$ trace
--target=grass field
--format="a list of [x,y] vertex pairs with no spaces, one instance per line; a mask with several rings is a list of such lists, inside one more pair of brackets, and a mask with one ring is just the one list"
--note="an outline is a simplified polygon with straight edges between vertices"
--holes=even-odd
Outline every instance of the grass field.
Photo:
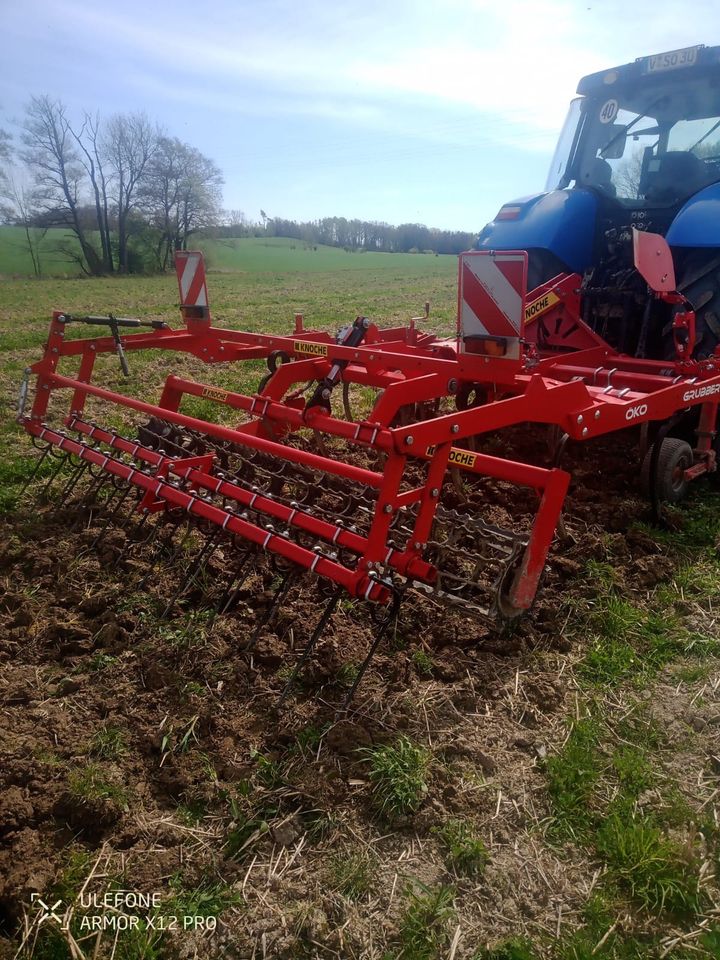
[[[192,248],[203,250],[209,270],[251,273],[267,273],[347,271],[368,272],[400,272],[407,276],[421,276],[435,271],[430,262],[435,256],[431,254],[390,254],[346,251],[340,248],[318,245],[308,245],[299,240],[280,238],[255,238],[215,239],[198,238],[191,243]],[[3,226],[0,230],[0,277],[14,277],[33,276],[33,267],[22,228]],[[57,249],[61,245],[68,245],[75,250],[77,246],[72,233],[56,229],[48,231],[39,244],[42,277],[69,277],[81,275],[81,270]],[[436,259],[447,262],[455,259],[444,255]]]
[[[646,507],[631,485],[603,492],[597,468],[609,455],[577,455],[576,492],[565,517],[571,539],[556,548],[537,608],[511,635],[499,639],[440,610],[411,610],[367,676],[356,714],[339,723],[317,703],[333,685],[353,682],[358,642],[370,636],[350,602],[340,611],[337,628],[289,714],[277,718],[267,707],[288,676],[287,630],[296,643],[316,610],[299,600],[279,645],[262,647],[250,669],[238,647],[249,628],[242,612],[222,619],[211,633],[205,611],[187,605],[165,620],[155,584],[141,589],[135,561],[119,570],[115,553],[98,563],[90,546],[96,530],[74,527],[59,505],[16,495],[35,462],[11,410],[22,370],[40,355],[51,309],[178,320],[174,276],[101,280],[2,280],[0,286],[2,424],[0,482],[0,838],[0,957],[45,960],[122,957],[126,960],[169,960],[179,955],[377,960],[708,960],[720,958],[720,551],[720,496],[707,484],[698,484],[689,507],[672,512],[672,530],[649,526]],[[362,312],[384,325],[406,319],[431,300],[430,330],[451,332],[455,316],[455,258],[356,254],[239,240],[210,252],[209,296],[216,323],[253,330],[288,331],[298,310],[308,325],[335,330]],[[93,890],[161,889],[164,906],[132,935],[82,937],[79,894],[94,869]],[[183,370],[220,385],[252,389],[263,365],[246,373],[148,353],[130,355],[129,392],[154,398],[166,374]],[[219,919],[221,935],[189,940],[158,932],[158,917],[184,912]],[[31,926],[30,890],[76,906],[68,932]],[[98,365],[104,384],[123,384],[114,356]]]

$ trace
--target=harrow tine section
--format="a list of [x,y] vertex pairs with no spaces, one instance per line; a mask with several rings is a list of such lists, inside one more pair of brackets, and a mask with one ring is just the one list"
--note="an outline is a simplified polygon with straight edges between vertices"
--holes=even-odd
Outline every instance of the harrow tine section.
[[48,479],[39,496],[40,499],[47,500],[48,495],[53,483],[64,467],[69,458],[68,455],[63,453],[61,456],[57,457],[58,461],[58,465],[57,466]]
[[184,577],[161,615],[161,619],[165,619],[169,615],[178,599],[186,593],[194,583],[201,568],[207,561],[216,548],[221,531],[217,530],[208,538],[199,553],[190,565]]
[[286,572],[268,608],[264,617],[258,621],[253,635],[245,650],[251,651],[257,642],[263,629],[271,625],[274,621],[277,615],[281,602],[291,586],[294,579],[298,576],[298,572],[295,568],[291,567]]
[[19,498],[22,498],[41,470],[42,465],[52,449],[52,444],[47,444],[39,458],[30,476],[26,481],[20,491]]
[[253,554],[252,548],[245,552],[220,599],[217,603],[214,609],[207,629],[211,629],[218,615],[224,614],[233,608],[237,600],[239,593],[247,579],[249,571],[243,575],[248,562]]
[[120,495],[120,499],[106,519],[103,525],[90,546],[92,550],[98,546],[108,531],[111,524],[122,508],[125,501],[133,490],[132,485],[128,484]]
[[86,461],[81,461],[79,465],[71,475],[67,481],[58,499],[59,500],[58,509],[61,509],[65,504],[69,496],[74,489],[83,474],[89,466]]
[[277,709],[280,709],[291,690],[297,678],[313,651],[317,643],[323,634],[344,592],[340,587],[335,592],[328,602],[313,632],[300,657],[295,665],[277,702]]
[[[137,588],[140,590],[144,589],[150,581],[155,571],[156,564],[160,559],[165,551],[170,551],[169,555],[171,559],[175,554],[177,550],[170,550],[175,533],[184,521],[189,526],[185,537],[189,536],[191,525],[184,514],[172,520],[170,524],[171,528],[170,532],[165,538],[161,538],[160,542],[150,559],[148,565],[148,570],[139,583]],[[159,520],[155,527],[159,531],[162,525]]]
[[[128,554],[132,546],[142,545],[148,538],[136,536],[132,538],[126,534],[126,540],[122,550],[116,561],[117,564],[120,564]],[[144,509],[142,519],[135,525],[135,534],[141,532],[145,526],[150,516],[150,511]],[[123,527],[127,530],[128,526],[132,519],[134,513],[134,509]]]
[[367,655],[360,667],[351,687],[346,696],[338,713],[341,714],[346,713],[379,645],[391,625],[395,623],[399,614],[400,607],[402,600],[402,594],[395,590],[390,608],[377,629],[376,633]]

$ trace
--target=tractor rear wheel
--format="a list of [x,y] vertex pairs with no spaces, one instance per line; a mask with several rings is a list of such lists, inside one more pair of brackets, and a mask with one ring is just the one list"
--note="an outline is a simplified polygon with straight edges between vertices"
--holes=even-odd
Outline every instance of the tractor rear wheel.
[[[685,264],[678,286],[679,291],[690,301],[696,314],[696,343],[693,355],[695,359],[705,359],[711,356],[720,341],[720,258],[716,250],[697,252],[689,256]],[[672,325],[668,324],[663,331],[664,350],[666,359],[674,359],[675,353],[672,331]]]
[[[689,484],[684,475],[685,470],[692,466],[694,461],[692,449],[688,443],[676,437],[666,437],[663,441],[658,455],[655,485],[658,501],[677,503],[685,497]],[[641,472],[641,484],[645,495],[651,496],[651,482],[650,471],[653,446],[648,449],[644,459]]]

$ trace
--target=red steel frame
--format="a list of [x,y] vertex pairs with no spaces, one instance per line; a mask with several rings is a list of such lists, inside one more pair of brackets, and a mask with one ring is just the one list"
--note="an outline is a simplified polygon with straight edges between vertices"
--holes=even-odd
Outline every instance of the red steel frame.
[[[524,315],[521,333],[525,346],[519,359],[462,351],[462,329],[454,339],[440,339],[422,332],[415,324],[382,330],[371,324],[361,345],[347,347],[325,332],[303,329],[302,317],[296,316],[294,334],[282,336],[227,330],[213,325],[207,305],[181,304],[185,327],[130,334],[121,339],[125,351],[156,349],[186,352],[209,364],[263,358],[281,350],[293,361],[280,364],[259,393],[250,396],[169,375],[157,404],[139,400],[91,384],[96,356],[117,350],[113,336],[66,340],[66,316],[54,312],[44,356],[30,370],[38,377],[32,411],[21,419],[28,433],[145,490],[143,505],[178,507],[342,585],[352,594],[385,603],[389,597],[387,571],[432,585],[437,572],[423,557],[443,482],[450,467],[535,489],[540,500],[524,553],[507,588],[504,609],[521,612],[532,604],[567,492],[570,474],[463,449],[452,444],[515,424],[528,422],[556,426],[574,440],[586,440],[651,421],[664,421],[681,409],[702,406],[695,465],[687,473],[693,477],[716,468],[712,442],[720,397],[720,357],[702,361],[658,362],[618,355],[581,322],[575,275],[557,277],[522,300],[523,312],[551,291],[549,302]],[[313,534],[329,547],[340,546],[358,556],[354,565],[344,564],[321,550],[312,551],[235,514],[234,508],[222,509],[183,489],[178,479],[190,480],[193,489],[217,492],[241,508],[248,505],[248,492],[213,473],[212,457],[173,459],[83,420],[87,396],[96,397],[230,443],[358,483],[376,492],[375,511],[366,537],[265,497],[255,497],[254,508],[280,521]],[[368,417],[358,421],[342,420],[319,406],[308,408],[295,387],[327,377],[338,362],[345,362],[341,380],[382,390]],[[371,447],[387,455],[382,473],[287,444],[289,434],[308,427],[361,447]],[[500,399],[400,426],[392,425],[400,408],[454,395],[466,384],[478,385]],[[182,414],[180,407],[184,396],[202,397],[244,412],[250,419],[234,429]],[[57,390],[73,391],[66,427],[80,435],[77,440],[45,423],[50,395]],[[401,548],[387,546],[395,512],[411,504],[418,504],[412,534]],[[541,319],[563,343],[564,352],[537,349],[535,332]],[[425,481],[417,486],[403,489],[408,461],[427,462]],[[78,374],[66,377],[57,371],[61,358],[79,358]],[[95,440],[109,445],[118,457],[95,450]],[[193,287],[205,290],[204,271]],[[130,454],[139,465],[130,467],[123,458]]]

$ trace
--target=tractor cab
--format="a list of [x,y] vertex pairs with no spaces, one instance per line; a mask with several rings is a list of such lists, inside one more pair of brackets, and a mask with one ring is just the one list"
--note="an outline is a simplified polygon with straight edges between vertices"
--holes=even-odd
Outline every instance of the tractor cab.
[[640,356],[658,358],[672,355],[671,317],[655,306],[647,313],[647,286],[633,267],[633,228],[663,235],[671,248],[679,286],[698,312],[698,356],[708,356],[720,342],[720,52],[720,47],[697,46],[638,59],[634,62],[586,76],[579,83],[553,157],[545,192],[505,204],[479,235],[477,249],[528,251],[528,291],[541,288],[559,274],[579,274],[582,279],[582,314],[586,323],[614,348]]
[[572,186],[589,187],[616,201],[640,222],[646,218],[637,215],[644,211],[676,207],[692,195],[720,179],[720,49],[695,47],[669,54],[642,58],[627,66],[587,76],[578,84],[579,97],[573,101],[551,165],[547,186],[548,191]]

